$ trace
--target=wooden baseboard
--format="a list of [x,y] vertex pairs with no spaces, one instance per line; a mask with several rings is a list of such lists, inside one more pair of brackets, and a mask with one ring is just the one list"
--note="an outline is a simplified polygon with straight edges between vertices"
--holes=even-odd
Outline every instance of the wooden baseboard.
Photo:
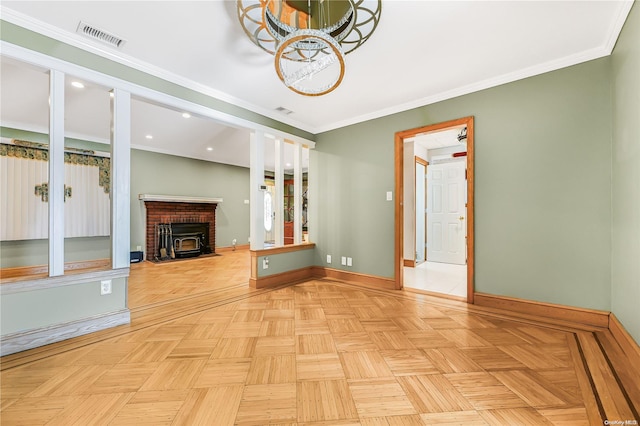
[[415,260],[408,259],[404,259],[403,263],[404,265],[404,267],[415,267],[416,265],[416,264]]
[[233,246],[221,247],[216,247],[215,250],[216,253],[220,253],[232,251],[236,251],[249,250],[250,246],[250,244],[245,244],[243,245],[236,245],[235,249]]
[[3,356],[42,346],[64,340],[121,325],[130,323],[130,313],[129,309],[124,309],[119,311],[98,315],[83,319],[27,331],[5,335],[0,337],[0,356]]
[[612,312],[609,316],[609,329],[615,340],[620,346],[627,357],[631,361],[631,365],[640,366],[640,346],[619,321]]
[[261,277],[253,278],[255,277],[250,278],[249,284],[251,288],[259,289],[271,287],[275,287],[281,285],[308,279],[312,277],[312,266],[299,269]]
[[395,289],[395,280],[390,278],[386,278],[358,273],[323,267],[316,266],[312,267],[314,277],[325,277],[343,281],[369,288],[380,289]]
[[537,317],[546,319],[558,324],[569,325],[583,330],[586,326],[604,329],[609,328],[609,312],[568,306],[534,301],[503,296],[493,295],[475,292],[474,295],[474,304],[478,306],[500,309],[515,313],[516,315],[527,316],[533,315]]
[[[6,268],[0,269],[0,276],[3,280],[8,279],[48,274],[48,265],[35,265],[33,266],[29,266]],[[96,260],[91,260],[72,262],[68,262],[64,264],[64,271],[90,270],[106,268],[110,268],[111,264],[111,259],[94,259]]]

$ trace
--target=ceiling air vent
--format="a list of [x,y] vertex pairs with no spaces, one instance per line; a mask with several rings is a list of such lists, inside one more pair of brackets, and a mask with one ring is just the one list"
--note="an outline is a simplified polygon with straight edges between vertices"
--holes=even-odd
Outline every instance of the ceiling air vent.
[[280,106],[280,107],[275,108],[275,110],[283,114],[288,115],[293,113],[294,112],[284,107]]
[[96,27],[81,21],[80,21],[77,28],[76,32],[85,36],[109,45],[113,47],[119,48],[123,46],[126,41],[123,39],[103,30],[96,28]]

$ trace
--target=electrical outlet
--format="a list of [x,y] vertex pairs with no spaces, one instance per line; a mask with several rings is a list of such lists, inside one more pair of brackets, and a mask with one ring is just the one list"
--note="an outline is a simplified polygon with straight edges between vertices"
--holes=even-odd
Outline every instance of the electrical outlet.
[[343,256],[341,258],[341,265],[346,266],[346,258],[347,257]]
[[263,269],[268,269],[269,267],[269,261],[268,257],[265,257],[263,260]]
[[112,281],[110,280],[102,280],[101,283],[100,292],[101,290],[101,295],[107,295],[112,293]]
[[351,257],[347,257],[347,266],[351,267],[352,265],[352,259]]
[[248,205],[250,203],[248,199],[246,199],[243,201],[245,202],[243,203]]
[[142,251],[140,250],[142,249],[140,245],[138,245],[137,247],[136,245],[136,250],[138,251]]
[[326,258],[326,262],[329,264],[331,264],[331,255],[327,255]]

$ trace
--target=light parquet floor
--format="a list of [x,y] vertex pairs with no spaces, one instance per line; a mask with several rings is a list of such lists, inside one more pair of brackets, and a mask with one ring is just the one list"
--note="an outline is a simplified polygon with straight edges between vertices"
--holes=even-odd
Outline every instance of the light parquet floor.
[[233,251],[227,250],[216,256],[186,259],[161,263],[144,262],[131,265],[131,274],[128,284],[128,302],[131,310],[145,306],[170,302],[185,296],[198,295],[223,288],[237,286],[246,286],[250,277],[250,256],[248,250],[239,250]]
[[[189,280],[167,270],[158,276],[155,265],[132,270],[132,283],[144,282],[138,271],[165,289],[144,300],[152,304],[134,310],[132,324],[2,358],[0,421],[1,425],[124,425],[128,424],[171,425],[414,425],[437,424],[516,425],[582,425],[637,420],[640,395],[636,387],[625,387],[605,354],[613,356],[617,348],[606,333],[581,331],[514,319],[495,312],[485,312],[462,303],[418,294],[365,289],[330,280],[313,280],[272,290],[250,290],[233,282],[233,273],[225,288],[208,288],[204,293],[190,292],[170,302],[169,279]],[[193,282],[208,281],[197,272],[198,263],[191,263]]]

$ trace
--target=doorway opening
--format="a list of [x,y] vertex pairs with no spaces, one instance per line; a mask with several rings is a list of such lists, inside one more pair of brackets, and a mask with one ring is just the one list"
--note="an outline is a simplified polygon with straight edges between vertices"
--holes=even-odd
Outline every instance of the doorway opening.
[[474,143],[473,116],[399,132],[395,136],[396,203],[395,228],[395,271],[396,289],[411,288],[437,293],[473,303],[474,287],[474,222],[473,218],[474,196]]

